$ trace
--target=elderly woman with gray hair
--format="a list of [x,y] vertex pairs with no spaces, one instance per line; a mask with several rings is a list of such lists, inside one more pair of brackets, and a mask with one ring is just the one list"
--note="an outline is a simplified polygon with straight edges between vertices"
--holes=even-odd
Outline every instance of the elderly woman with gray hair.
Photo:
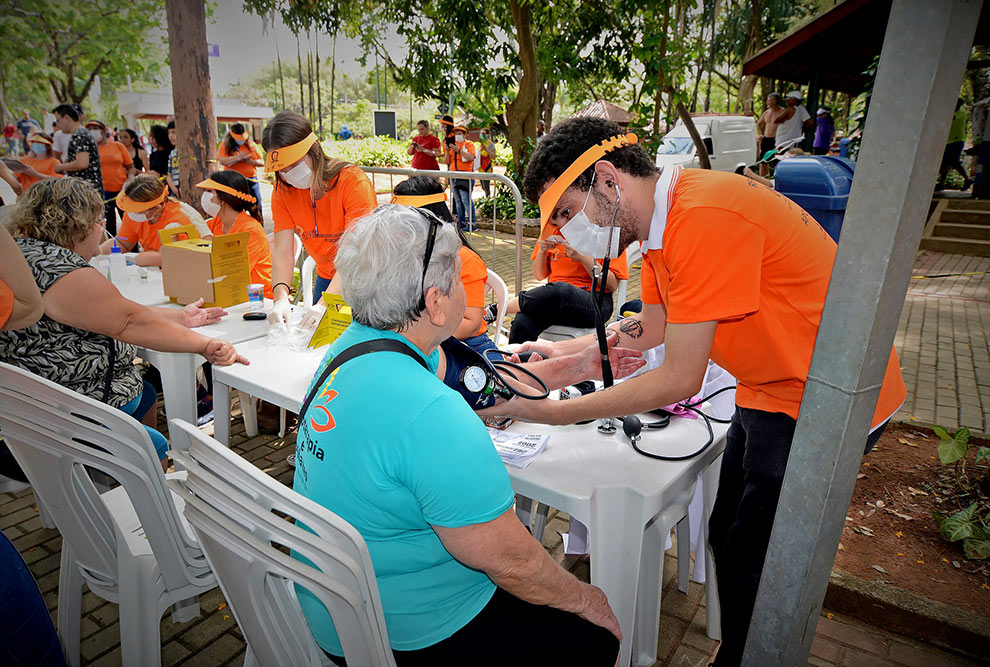
[[[464,400],[437,377],[438,346],[461,325],[466,297],[460,277],[460,241],[453,226],[417,209],[388,205],[355,222],[343,235],[335,258],[342,294],[353,310],[354,323],[332,344],[310,389],[311,402],[300,416],[294,489],[350,522],[368,543],[379,587],[390,642],[398,665],[485,665],[557,663],[610,666],[616,663],[620,631],[603,592],[561,569],[515,517],[509,478],[484,426]],[[317,641],[334,662],[343,665],[341,645],[328,612],[313,595],[300,590],[299,601]],[[567,642],[543,642],[545,636],[567,636]],[[326,376],[328,364],[337,368]]]

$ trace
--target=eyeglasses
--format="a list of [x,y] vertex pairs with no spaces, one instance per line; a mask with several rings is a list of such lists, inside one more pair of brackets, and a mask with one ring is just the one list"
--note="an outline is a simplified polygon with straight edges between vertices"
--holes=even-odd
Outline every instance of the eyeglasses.
[[415,208],[427,221],[430,225],[425,248],[424,257],[423,270],[421,280],[421,296],[419,304],[419,311],[424,310],[426,306],[425,299],[425,278],[432,256],[436,240],[436,236],[439,229],[445,222],[431,212],[420,208]]

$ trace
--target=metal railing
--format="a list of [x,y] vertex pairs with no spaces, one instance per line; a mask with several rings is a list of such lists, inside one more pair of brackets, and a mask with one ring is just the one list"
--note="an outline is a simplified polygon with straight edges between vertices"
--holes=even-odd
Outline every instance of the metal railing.
[[[515,262],[515,278],[514,285],[516,295],[520,292],[522,287],[523,213],[523,203],[521,194],[515,183],[504,175],[487,172],[452,172],[445,170],[423,170],[407,168],[377,167],[358,165],[365,173],[376,174],[407,176],[427,176],[435,178],[485,180],[503,184],[508,188],[514,199],[515,205],[515,239],[516,243]],[[497,186],[493,193],[493,206],[492,223],[493,241],[492,246],[493,268],[495,260],[495,246],[497,217],[494,203],[498,195]]]

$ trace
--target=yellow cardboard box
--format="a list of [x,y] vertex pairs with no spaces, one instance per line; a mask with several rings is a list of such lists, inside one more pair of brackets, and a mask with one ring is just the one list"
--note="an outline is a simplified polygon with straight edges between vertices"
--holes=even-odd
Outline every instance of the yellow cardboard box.
[[193,225],[160,229],[164,294],[173,302],[184,305],[203,298],[203,307],[228,307],[247,301],[247,285],[251,282],[248,254],[248,232],[215,236],[212,240],[201,240]]
[[322,298],[327,308],[307,346],[314,349],[331,343],[352,323],[352,309],[347,305],[342,296],[324,292]]

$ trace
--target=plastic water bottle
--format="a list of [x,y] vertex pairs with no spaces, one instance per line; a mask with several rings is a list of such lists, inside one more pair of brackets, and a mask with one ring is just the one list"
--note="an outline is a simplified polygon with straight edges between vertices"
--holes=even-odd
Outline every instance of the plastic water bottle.
[[123,283],[128,282],[129,278],[125,258],[121,251],[121,247],[117,244],[114,244],[111,249],[110,260],[110,281],[116,283]]

